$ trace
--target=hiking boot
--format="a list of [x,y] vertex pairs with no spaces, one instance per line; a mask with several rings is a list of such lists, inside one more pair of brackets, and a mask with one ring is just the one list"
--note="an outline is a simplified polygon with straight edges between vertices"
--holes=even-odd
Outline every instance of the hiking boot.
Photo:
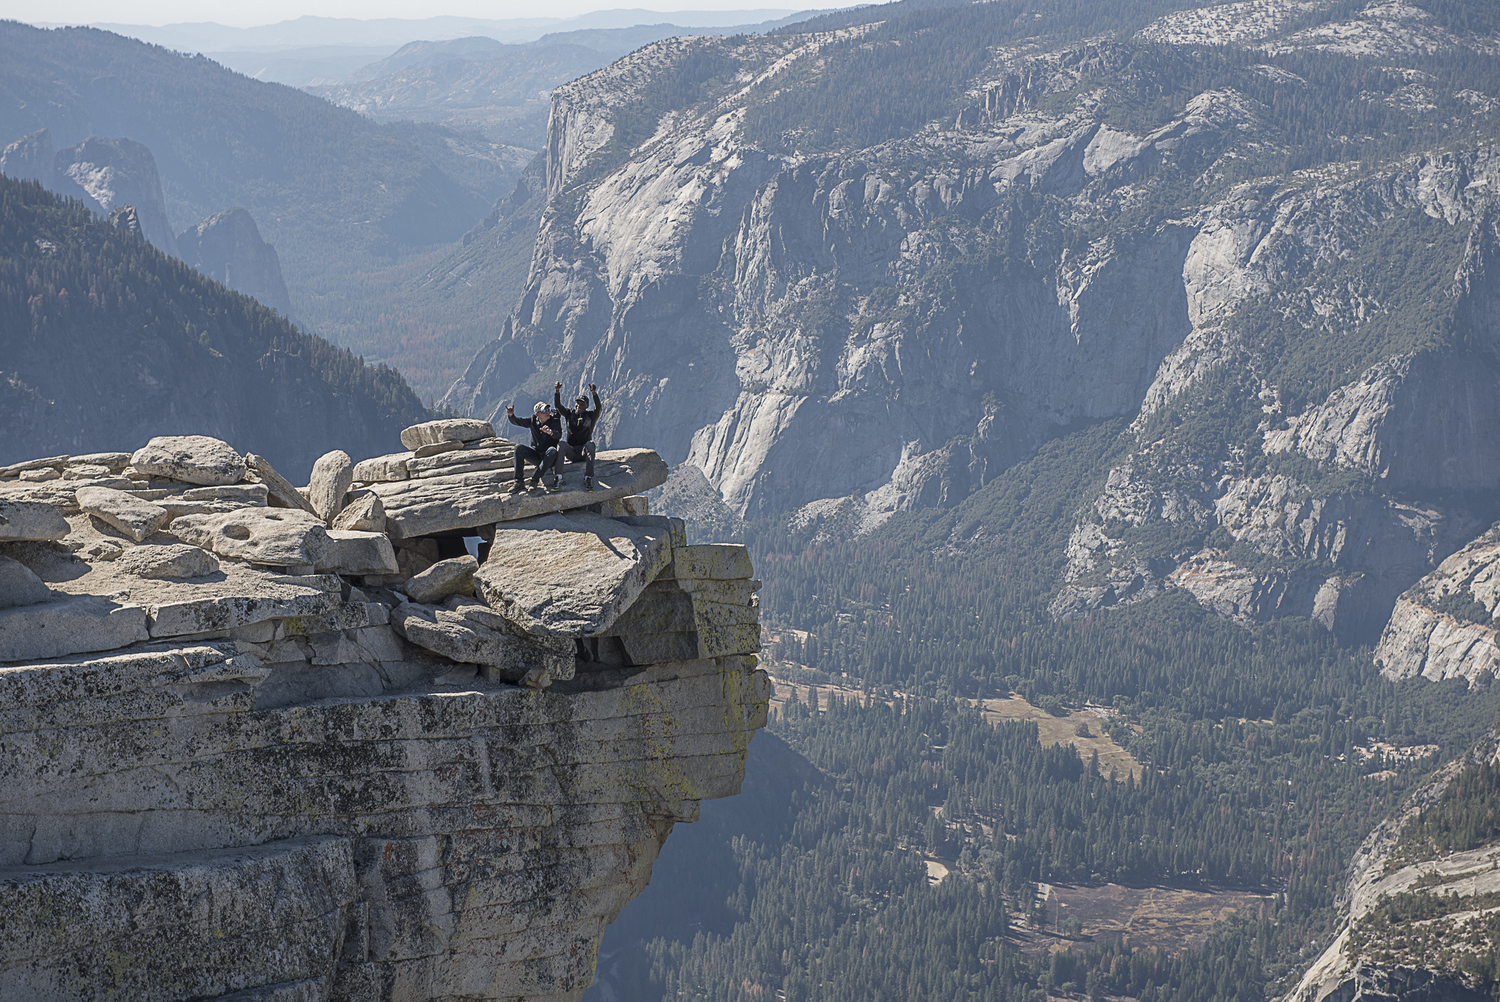
[[551,493],[555,493],[561,491],[562,480],[561,475],[553,478],[547,489]]
[[529,484],[529,489],[534,490],[538,489],[540,485],[540,477],[533,477]]
[[586,476],[584,480],[584,490],[592,492],[595,488],[593,482],[592,477]]
[[524,491],[524,478],[516,477],[509,488],[509,493],[518,493]]

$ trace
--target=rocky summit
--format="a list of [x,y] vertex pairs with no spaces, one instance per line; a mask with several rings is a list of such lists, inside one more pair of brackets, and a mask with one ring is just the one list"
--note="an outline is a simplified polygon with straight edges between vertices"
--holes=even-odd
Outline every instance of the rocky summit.
[[641,888],[674,822],[696,820],[700,801],[738,793],[750,737],[765,723],[770,683],[759,669],[758,585],[743,546],[687,544],[681,520],[651,515],[642,493],[666,480],[666,464],[645,448],[600,452],[594,491],[574,472],[557,492],[510,492],[512,449],[480,421],[433,421],[402,432],[411,450],[356,463],[337,449],[316,462],[310,484],[295,488],[265,460],[207,436],[156,437],[138,451],[36,458],[0,469],[0,799],[0,998],[37,1000],[130,997],[172,1000],[578,999],[592,981],[602,929]]

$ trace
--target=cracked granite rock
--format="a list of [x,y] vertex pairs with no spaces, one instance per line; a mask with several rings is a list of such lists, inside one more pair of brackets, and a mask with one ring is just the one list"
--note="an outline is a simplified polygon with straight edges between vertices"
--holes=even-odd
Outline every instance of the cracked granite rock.
[[[738,792],[749,738],[764,724],[771,684],[755,663],[760,640],[748,557],[740,547],[687,547],[679,522],[650,516],[625,486],[650,482],[665,465],[649,450],[626,450],[611,462],[614,493],[573,490],[486,510],[501,523],[476,523],[471,480],[435,477],[422,481],[423,520],[437,535],[364,529],[329,528],[303,507],[265,507],[289,486],[253,456],[237,483],[195,487],[225,449],[157,444],[155,456],[51,458],[29,468],[55,473],[40,500],[12,466],[0,510],[0,658],[0,909],[8,936],[0,952],[0,999],[298,1000],[577,999],[592,980],[602,929],[643,886],[673,824],[696,819],[699,801]],[[458,530],[501,541],[522,532],[538,568],[554,568],[553,616],[565,627],[608,612],[610,635],[585,638],[462,594],[485,567],[470,556],[440,559]],[[581,536],[636,554],[590,591],[561,587]],[[425,572],[412,590],[441,604],[408,603],[384,585],[416,560]],[[121,512],[150,505],[171,520],[150,534]],[[175,513],[173,505],[225,505],[224,512]],[[102,494],[99,473],[129,472]]]

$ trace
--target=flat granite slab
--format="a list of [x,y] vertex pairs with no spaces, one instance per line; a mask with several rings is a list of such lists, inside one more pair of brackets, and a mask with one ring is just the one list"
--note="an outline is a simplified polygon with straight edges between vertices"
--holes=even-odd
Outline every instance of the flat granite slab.
[[513,471],[496,470],[369,484],[366,488],[380,497],[385,510],[388,533],[397,540],[510,521],[607,502],[642,493],[665,482],[669,468],[657,453],[648,449],[625,449],[599,452],[596,459],[595,491],[584,491],[581,463],[565,465],[565,486],[555,494],[538,489],[512,493]]
[[648,517],[620,520],[580,511],[548,515],[517,524],[497,527],[487,562],[479,567],[474,578],[476,592],[494,609],[519,628],[533,634],[567,637],[595,636],[607,631],[673,557],[674,519]]

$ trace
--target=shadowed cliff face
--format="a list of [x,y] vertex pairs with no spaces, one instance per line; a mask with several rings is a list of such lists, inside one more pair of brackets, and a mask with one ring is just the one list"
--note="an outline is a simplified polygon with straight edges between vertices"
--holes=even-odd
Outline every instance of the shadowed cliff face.
[[[665,42],[560,90],[555,97],[547,166],[551,204],[542,221],[527,289],[498,340],[481,353],[445,401],[483,415],[560,372],[609,386],[608,433],[634,435],[647,428],[671,458],[697,463],[734,508],[747,515],[783,510],[821,498],[865,495],[877,510],[951,502],[1071,422],[1134,412],[1162,359],[1191,329],[1181,274],[1194,231],[1176,220],[1131,227],[1070,248],[1060,231],[1065,217],[1118,186],[1103,176],[1120,158],[1159,156],[1153,139],[1124,138],[1082,115],[1028,116],[1019,128],[945,132],[858,153],[812,157],[771,156],[741,138],[729,97],[709,116],[666,116],[652,139],[621,164],[609,165],[612,109],[657,65],[724,42]],[[1210,97],[1170,127],[1183,161],[1195,165],[1242,113]],[[763,40],[734,54],[748,64],[797,47],[786,40]],[[1118,205],[1095,207],[1107,219]]]
[[256,299],[285,316],[290,316],[290,302],[275,249],[263,241],[254,221],[244,209],[236,208],[211,215],[177,236],[179,255],[183,261],[230,288]]

